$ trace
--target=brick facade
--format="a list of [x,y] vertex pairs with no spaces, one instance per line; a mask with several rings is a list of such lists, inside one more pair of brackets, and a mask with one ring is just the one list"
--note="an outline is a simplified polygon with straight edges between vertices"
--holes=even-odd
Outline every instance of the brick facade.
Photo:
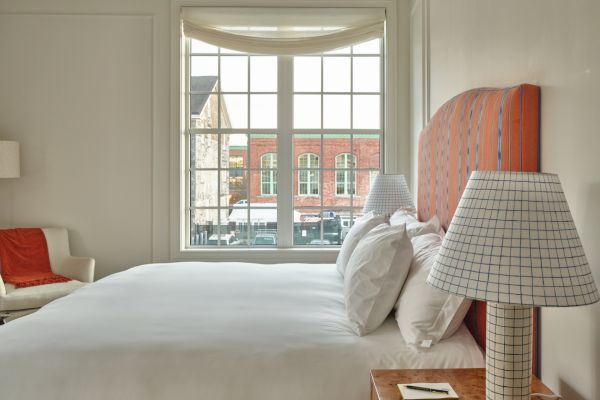
[[[351,150],[349,135],[324,135],[322,153],[321,155],[321,141],[319,137],[315,139],[313,135],[304,135],[309,137],[300,137],[294,139],[294,167],[298,167],[298,158],[301,154],[312,153],[320,157],[320,166],[325,169],[333,169],[323,171],[321,178],[321,187],[324,207],[338,208],[343,207],[350,207],[350,196],[336,195],[336,182],[335,159],[338,154],[351,153],[356,156],[356,190],[352,205],[356,208],[362,208],[370,188],[372,173],[380,169],[380,143],[379,136],[355,135]],[[251,138],[250,145],[250,166],[251,170],[249,182],[250,186],[250,203],[276,203],[276,196],[261,195],[261,156],[268,153],[277,153],[277,139],[269,137]],[[296,208],[305,207],[320,207],[322,199],[318,196],[298,195],[298,174],[294,173],[294,204]],[[230,149],[230,156],[244,157],[243,165],[247,165],[247,153],[246,148],[237,147]]]

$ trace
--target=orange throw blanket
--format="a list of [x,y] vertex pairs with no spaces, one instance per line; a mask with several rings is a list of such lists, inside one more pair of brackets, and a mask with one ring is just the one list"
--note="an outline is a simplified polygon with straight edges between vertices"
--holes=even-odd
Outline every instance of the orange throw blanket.
[[20,288],[55,283],[71,281],[70,279],[60,275],[54,274],[51,269],[48,248],[45,236],[42,230],[38,228],[19,228],[15,229],[0,230],[0,273],[5,283],[13,284],[16,288]]

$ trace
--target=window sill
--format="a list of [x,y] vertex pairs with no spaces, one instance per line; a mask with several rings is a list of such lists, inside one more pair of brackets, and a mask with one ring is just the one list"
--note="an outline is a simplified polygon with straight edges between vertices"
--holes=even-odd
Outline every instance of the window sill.
[[222,262],[226,261],[239,262],[264,263],[268,264],[281,263],[335,263],[339,251],[339,247],[333,248],[318,248],[314,247],[300,248],[226,248],[222,247],[206,248],[189,248],[181,249],[178,253],[173,255],[172,261],[185,261]]

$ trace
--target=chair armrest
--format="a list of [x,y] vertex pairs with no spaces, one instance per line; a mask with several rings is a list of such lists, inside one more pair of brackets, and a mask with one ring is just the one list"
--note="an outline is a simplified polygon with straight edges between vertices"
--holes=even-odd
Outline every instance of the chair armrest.
[[66,277],[83,282],[92,283],[94,278],[94,272],[95,262],[94,258],[69,256],[70,257],[65,258],[57,273]]

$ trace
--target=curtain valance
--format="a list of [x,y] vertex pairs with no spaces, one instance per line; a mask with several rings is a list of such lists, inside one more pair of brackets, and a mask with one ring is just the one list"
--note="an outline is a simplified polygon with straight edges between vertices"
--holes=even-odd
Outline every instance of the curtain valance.
[[383,37],[385,17],[385,10],[381,8],[292,8],[232,7],[182,7],[182,29],[185,36],[217,46],[239,51],[251,53],[286,55],[308,54],[329,51],[372,39]]

